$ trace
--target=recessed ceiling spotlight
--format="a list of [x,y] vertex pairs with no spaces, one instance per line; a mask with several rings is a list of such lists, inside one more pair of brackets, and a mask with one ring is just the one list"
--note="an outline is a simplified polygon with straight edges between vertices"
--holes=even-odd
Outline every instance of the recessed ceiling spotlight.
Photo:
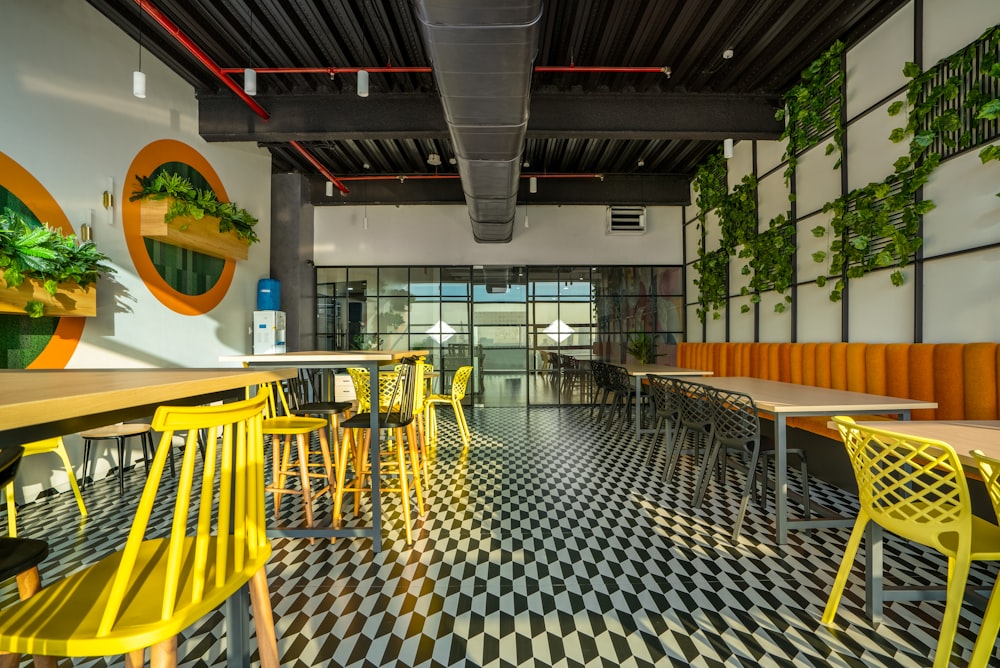
[[449,164],[453,165],[457,164],[457,159],[454,157],[450,157],[448,161],[450,163]]
[[439,154],[435,153],[430,153],[427,158],[426,162],[430,165],[434,166],[438,166],[442,164],[441,158],[440,158]]
[[371,169],[371,167],[370,163],[366,162],[364,163],[363,164],[363,169],[367,169],[365,170]]
[[734,51],[732,48],[728,48],[723,51],[722,55],[723,59],[724,59],[728,60],[733,58],[734,56]]
[[643,167],[645,164],[644,160],[640,158],[637,162],[637,166],[639,167]]

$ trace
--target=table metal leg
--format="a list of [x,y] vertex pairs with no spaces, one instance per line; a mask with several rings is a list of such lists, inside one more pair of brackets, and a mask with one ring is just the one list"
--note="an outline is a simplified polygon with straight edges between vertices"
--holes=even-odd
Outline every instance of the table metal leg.
[[[380,487],[380,444],[379,421],[380,406],[379,395],[379,386],[381,382],[377,363],[367,364],[371,380],[369,384],[370,392],[370,428],[371,432],[370,461],[372,497],[372,535],[373,551],[378,554],[382,548],[382,533]],[[405,498],[404,503],[409,502]]]
[[251,665],[249,644],[250,630],[250,598],[248,585],[244,585],[237,592],[227,599],[225,606],[226,612],[227,668],[247,668]]
[[778,412],[775,417],[775,517],[775,527],[776,543],[780,545],[788,544],[788,498],[787,475],[787,440],[786,417]]
[[637,440],[641,435],[642,431],[641,430],[642,419],[641,408],[641,376],[635,376],[635,433]]
[[866,594],[866,614],[874,626],[882,621],[884,597],[883,548],[883,528],[872,520],[866,527],[865,545],[866,559],[865,590]]

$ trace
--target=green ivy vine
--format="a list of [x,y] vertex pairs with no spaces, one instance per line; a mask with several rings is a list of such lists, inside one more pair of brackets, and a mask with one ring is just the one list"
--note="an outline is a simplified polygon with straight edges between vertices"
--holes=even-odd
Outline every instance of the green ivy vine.
[[[741,295],[749,295],[751,303],[760,303],[761,293],[773,290],[783,296],[783,300],[775,303],[774,312],[783,313],[792,301],[792,296],[785,293],[792,287],[794,276],[794,262],[796,254],[795,226],[789,223],[790,211],[788,216],[781,214],[769,221],[767,230],[749,237],[738,255],[749,260],[742,270],[742,274],[750,276],[749,285],[741,288]],[[751,307],[745,303],[741,307],[741,313],[748,313]]]
[[[909,79],[906,102],[896,101],[888,107],[889,116],[897,116],[908,106],[907,123],[891,132],[890,139],[898,144],[909,139],[908,152],[894,163],[894,172],[879,182],[872,182],[824,205],[824,212],[833,211],[831,226],[835,236],[827,252],[813,253],[814,262],[829,262],[829,273],[816,281],[822,287],[830,277],[837,277],[829,298],[836,302],[842,298],[845,279],[858,278],[876,269],[896,267],[890,274],[890,282],[897,287],[904,283],[903,269],[908,265],[922,245],[919,229],[920,217],[935,208],[932,200],[918,200],[918,192],[940,163],[943,156],[932,148],[936,142],[950,148],[961,149],[970,147],[978,134],[975,124],[1000,117],[1000,99],[987,99],[980,84],[975,84],[965,90],[965,101],[960,105],[956,103],[965,81],[974,74],[975,58],[981,42],[987,42],[980,63],[981,77],[1000,78],[1000,65],[996,56],[1000,41],[1000,25],[986,31],[980,39],[924,72],[913,62],[906,63],[902,71]],[[1000,158],[1000,150],[989,145],[979,153],[983,163]],[[962,128],[962,116],[974,113],[973,126]],[[818,237],[826,235],[826,227],[813,228],[813,234]],[[950,75],[942,81],[939,73],[945,67]]]
[[708,211],[720,209],[728,196],[726,162],[721,150],[711,153],[698,168],[691,185],[696,193],[697,216],[700,239],[698,250],[698,258],[692,265],[699,275],[693,282],[698,288],[698,305],[695,312],[703,323],[708,313],[712,312],[714,320],[720,317],[719,310],[727,300],[729,253],[722,248],[712,251],[705,251],[705,225]]
[[[798,156],[811,147],[817,145],[828,132],[833,129],[832,141],[826,146],[826,156],[836,151],[842,155],[844,130],[841,111],[843,74],[842,62],[845,45],[839,39],[825,52],[802,71],[800,81],[783,96],[784,107],[776,112],[775,119],[785,122],[785,128],[779,139],[787,142],[783,160],[787,161],[784,176],[787,184],[794,172]],[[842,160],[839,156],[834,168],[839,168]]]

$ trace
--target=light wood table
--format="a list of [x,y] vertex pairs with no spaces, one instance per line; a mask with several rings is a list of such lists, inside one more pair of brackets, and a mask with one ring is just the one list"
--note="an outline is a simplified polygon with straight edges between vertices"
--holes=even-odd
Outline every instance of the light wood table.
[[849,414],[895,414],[908,421],[911,410],[937,408],[936,402],[932,402],[831,389],[746,377],[711,377],[698,382],[718,389],[745,393],[752,397],[759,412],[770,415],[774,418],[776,467],[775,522],[775,536],[777,544],[787,544],[789,529],[825,528],[837,526],[850,526],[854,520],[840,517],[790,520],[788,516],[787,457],[787,417],[792,416],[815,416]]
[[[405,358],[415,356],[426,357],[428,350],[389,351],[359,350],[355,351],[315,351],[295,352],[267,355],[236,355],[220,357],[220,361],[244,363],[252,367],[285,367],[330,369],[353,367],[366,368],[374,382],[370,382],[370,406],[379,407],[379,367],[400,362]],[[370,450],[370,458],[372,493],[372,523],[370,527],[336,529],[330,528],[268,528],[268,535],[291,537],[371,537],[374,553],[382,550],[382,520],[380,492],[379,425],[379,410],[371,410],[370,415],[370,424],[372,443]]]
[[641,429],[642,421],[641,396],[642,380],[648,375],[680,377],[689,376],[711,376],[714,372],[702,370],[684,368],[666,365],[653,364],[628,363],[615,365],[625,368],[629,375],[635,379],[635,433],[637,438],[646,433],[654,433],[652,429],[645,430]]
[[156,368],[152,369],[122,369],[0,370],[0,444],[18,444],[66,434],[152,415],[157,407],[164,404],[196,405],[214,400],[223,395],[232,395],[249,385],[292,377],[297,372],[291,368],[276,368],[267,370]]

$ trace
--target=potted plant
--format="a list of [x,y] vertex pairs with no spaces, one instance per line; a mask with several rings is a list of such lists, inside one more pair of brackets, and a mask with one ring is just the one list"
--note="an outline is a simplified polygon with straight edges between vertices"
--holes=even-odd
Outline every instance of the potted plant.
[[253,228],[259,221],[249,213],[230,202],[220,202],[212,190],[195,188],[189,180],[175,173],[162,172],[154,177],[135,176],[139,187],[131,194],[130,201],[140,201],[140,223],[142,236],[224,259],[247,259],[249,245],[258,242],[259,238]]
[[627,352],[631,355],[641,364],[652,364],[656,356],[655,352],[654,337],[648,333],[642,332],[633,332],[629,334],[627,342]]
[[0,312],[13,313],[25,312],[34,318],[50,315],[96,316],[96,290],[89,288],[101,276],[115,271],[104,262],[109,259],[89,241],[78,245],[75,235],[64,236],[61,232],[50,227],[33,225],[13,210],[6,207],[0,215]]

